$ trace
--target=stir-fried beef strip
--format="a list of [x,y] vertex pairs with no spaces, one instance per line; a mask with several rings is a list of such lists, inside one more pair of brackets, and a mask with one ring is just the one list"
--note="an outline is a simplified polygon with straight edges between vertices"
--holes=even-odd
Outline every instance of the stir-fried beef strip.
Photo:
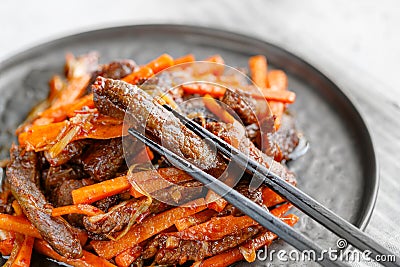
[[256,114],[256,101],[241,91],[226,90],[224,95],[221,100],[224,103],[230,107],[239,117],[243,121],[244,125],[257,124],[259,123]]
[[147,135],[155,141],[170,149],[174,152],[185,157],[199,167],[206,170],[210,170],[217,167],[219,157],[216,158],[215,151],[199,137],[187,128],[176,118],[166,112],[153,98],[138,87],[118,80],[106,79],[98,77],[93,87],[95,105],[101,113],[120,119],[124,119],[126,111],[131,126],[139,129],[145,126]]
[[26,158],[26,152],[13,144],[10,152],[11,156],[11,162],[7,169],[7,178],[11,188],[12,193],[22,207],[23,211],[26,216],[38,230],[43,238],[50,244],[55,251],[69,258],[77,258],[82,256],[82,248],[80,242],[74,235],[69,224],[61,218],[51,216],[51,206],[46,200],[42,193],[32,180],[32,177],[35,177],[37,171],[35,166],[37,159],[34,153],[29,153],[29,159]]
[[211,122],[206,125],[207,129],[225,141],[231,143],[233,139],[239,140],[239,145],[238,149],[242,152],[263,165],[282,178],[290,182],[296,181],[294,173],[287,168],[286,167],[265,154],[261,151],[246,137],[234,126],[232,124],[228,124],[221,122]]
[[211,241],[187,240],[182,239],[174,235],[166,234],[160,234],[149,244],[145,248],[142,255],[144,259],[155,257],[155,263],[162,265],[166,265],[183,264],[188,261],[197,261],[225,251],[240,244],[259,233],[261,228],[258,226],[252,226],[240,230],[234,234],[226,236],[219,240]]
[[110,179],[115,177],[115,175],[124,163],[123,147],[121,138],[115,138],[113,139],[100,141],[93,144],[82,157],[82,164],[84,169],[95,181],[99,182]]

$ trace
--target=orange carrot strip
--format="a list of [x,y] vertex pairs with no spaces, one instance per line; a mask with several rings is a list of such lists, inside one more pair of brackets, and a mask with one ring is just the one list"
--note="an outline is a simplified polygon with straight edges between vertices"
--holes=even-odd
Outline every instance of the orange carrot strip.
[[72,117],[75,115],[75,111],[80,110],[85,106],[89,108],[94,108],[93,95],[94,94],[89,94],[78,99],[71,103],[59,106],[60,107],[50,108],[44,111],[40,114],[40,118],[52,118],[54,122],[58,122],[64,120],[68,117]]
[[[223,253],[213,256],[203,261],[194,263],[191,267],[226,267],[236,262],[245,259],[241,252],[239,246]],[[278,236],[269,231],[265,231],[264,233],[251,240],[247,241],[242,247],[250,249],[258,249],[264,246],[270,245]],[[292,215],[285,216],[283,219],[284,222],[292,226],[298,221],[298,216]]]
[[28,267],[30,266],[32,251],[34,243],[35,237],[25,236],[24,240],[20,249],[12,265],[14,267]]
[[280,70],[270,70],[267,75],[269,84],[269,88],[270,88],[273,90],[277,90],[284,91],[288,89],[288,80],[287,76],[284,71]]
[[[69,125],[69,121],[63,121],[61,122],[53,123],[45,125],[34,125],[27,131],[19,134],[18,139],[20,144],[27,147],[28,150],[34,150],[37,152],[47,150],[58,141],[57,139],[62,130]],[[123,129],[123,122],[110,118],[99,116],[100,117],[92,122],[91,121],[92,127],[89,131],[82,131],[75,135],[71,141],[89,138],[94,139],[108,139],[120,137],[124,134]]]
[[49,140],[56,140],[56,139],[61,131],[68,123],[66,120],[62,122],[54,123],[46,125],[33,126],[26,132],[21,133],[18,137],[20,144],[30,146],[36,149],[39,149],[49,144]]
[[208,109],[225,123],[234,123],[235,121],[234,117],[217,103],[217,102],[213,97],[209,95],[205,95],[203,98],[203,102],[207,109]]
[[157,58],[146,64],[146,66],[152,69],[155,74],[173,65],[174,64],[174,60],[173,59],[170,55],[166,54],[162,54],[161,56]]
[[296,94],[293,92],[289,91],[273,90],[264,88],[260,88],[262,93],[263,94],[253,94],[251,95],[255,98],[261,99],[259,98],[264,98],[269,101],[273,101],[291,104],[292,103],[294,103],[296,98]]
[[272,207],[285,201],[286,200],[276,193],[271,189],[267,187],[262,190],[262,199],[263,205],[265,205],[267,207]]
[[104,212],[96,207],[86,204],[78,204],[74,205],[71,205],[54,208],[52,211],[52,216],[54,217],[61,216],[69,214],[81,214],[89,216],[93,216],[101,214],[104,214]]
[[18,216],[22,216],[23,214],[23,213],[22,209],[17,200],[14,200],[12,204],[12,206],[16,215]]
[[73,204],[89,204],[112,195],[118,194],[129,189],[131,186],[126,176],[120,176],[122,177],[115,178],[91,185],[86,186],[72,191]]
[[196,60],[194,55],[192,54],[189,54],[185,55],[181,57],[175,59],[173,63],[173,65],[176,65],[186,63],[192,62]]
[[118,267],[128,267],[140,256],[142,251],[142,247],[138,245],[124,251],[115,257],[115,261]]
[[46,242],[42,240],[36,240],[34,244],[34,248],[37,252],[55,260],[61,262],[63,262],[72,266],[79,267],[95,267],[99,266],[106,267],[117,267],[108,261],[89,252],[83,249],[83,256],[78,259],[69,259],[60,255],[52,249],[50,245]]
[[204,83],[195,83],[193,84],[185,84],[181,85],[182,90],[187,94],[194,94],[205,95],[207,94],[217,98],[222,97],[225,93],[226,89],[220,86],[212,84]]
[[117,241],[92,241],[91,244],[98,255],[106,259],[110,259],[127,249],[136,245],[142,242],[168,228],[174,225],[174,222],[180,219],[191,215],[201,211],[206,208],[204,199],[200,199],[193,201],[191,207],[178,207],[161,213],[146,219],[140,223],[133,226],[126,235]]
[[217,54],[218,55],[213,55],[209,57],[204,60],[205,61],[221,64],[225,64],[224,59],[221,57],[223,56],[221,56]]
[[0,214],[0,229],[11,231],[22,234],[37,238],[42,238],[38,231],[28,220],[23,217],[19,216],[14,216],[6,214]]
[[67,87],[60,91],[58,96],[57,98],[52,105],[53,108],[57,107],[74,102],[77,99],[82,96],[85,92],[91,77],[89,74],[86,74],[80,77],[76,77],[72,79],[67,83]]
[[[268,73],[267,78],[269,85],[270,90],[281,91],[285,91],[287,90],[288,82],[286,74],[283,71],[279,70],[273,70],[269,72]],[[282,117],[286,107],[284,103],[273,101],[269,101],[269,105],[272,113],[276,116],[275,122],[275,126],[276,130],[279,129],[281,122]]]
[[151,78],[154,74],[153,69],[147,66],[142,66],[142,67],[123,78],[122,80],[131,84],[137,84],[139,81]]
[[216,214],[217,213],[213,210],[208,209],[203,211],[187,217],[181,219],[176,221],[175,225],[178,231],[182,231],[200,223],[202,223],[208,220]]
[[10,231],[8,231],[0,230],[0,254],[6,256],[10,255],[14,246],[14,242],[16,238],[16,234],[14,232]]
[[134,187],[131,187],[129,190],[130,195],[135,198],[139,198],[143,196],[144,196],[141,192],[137,191]]
[[248,63],[251,77],[253,81],[258,87],[262,88],[266,87],[267,73],[267,61],[264,55],[258,55],[249,58]]
[[177,233],[180,238],[187,240],[218,240],[228,235],[236,232],[244,228],[258,224],[256,221],[247,216],[235,217],[230,215],[223,217],[213,217],[208,221],[202,224],[196,225],[187,229]]

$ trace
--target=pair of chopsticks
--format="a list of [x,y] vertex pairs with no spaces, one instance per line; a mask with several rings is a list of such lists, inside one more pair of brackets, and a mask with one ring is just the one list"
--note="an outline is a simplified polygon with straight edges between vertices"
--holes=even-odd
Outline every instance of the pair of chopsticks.
[[[362,251],[369,250],[373,259],[377,255],[395,255],[353,225],[343,219],[294,186],[290,184],[268,169],[247,156],[221,139],[171,108],[168,104],[162,106],[170,112],[182,122],[185,126],[203,139],[208,139],[218,148],[219,152],[233,161],[239,166],[244,168],[258,179],[266,184],[274,191],[286,199],[299,209],[334,233],[339,237],[343,238],[350,244]],[[323,259],[320,263],[326,266],[348,266],[344,262],[331,260],[320,246],[310,239],[286,224],[263,208],[216,178],[206,173],[187,161],[166,148],[161,146],[132,128],[129,128],[129,133],[161,155],[165,156],[170,162],[173,165],[188,172],[191,176],[222,197],[264,227],[275,233],[282,239],[300,251],[307,251],[312,250],[318,255],[322,255]],[[399,266],[400,260],[395,256],[395,262],[380,262],[386,266]]]

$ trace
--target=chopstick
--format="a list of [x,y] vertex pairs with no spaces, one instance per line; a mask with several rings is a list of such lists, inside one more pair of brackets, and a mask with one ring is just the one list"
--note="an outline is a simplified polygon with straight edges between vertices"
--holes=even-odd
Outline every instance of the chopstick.
[[270,187],[274,191],[286,199],[303,212],[330,230],[338,236],[343,238],[352,245],[362,251],[369,250],[372,256],[385,255],[395,255],[395,262],[380,262],[386,266],[399,266],[400,258],[378,243],[359,229],[328,209],[306,194],[281,178],[270,170],[258,163],[207,130],[177,112],[167,105],[162,105],[176,117],[189,129],[201,137],[209,139],[212,141],[222,154],[234,161],[240,166],[245,168]]
[[331,261],[326,255],[326,253],[322,253],[322,248],[316,244],[311,240],[282,221],[274,216],[268,211],[216,178],[211,175],[206,173],[189,162],[143,135],[131,127],[127,132],[161,155],[165,156],[171,164],[187,172],[194,178],[202,183],[208,188],[212,190],[239,209],[244,213],[256,221],[261,225],[276,234],[281,238],[299,250],[299,251],[312,250],[319,255],[323,255],[324,257],[322,263],[327,266],[349,266],[341,261]]

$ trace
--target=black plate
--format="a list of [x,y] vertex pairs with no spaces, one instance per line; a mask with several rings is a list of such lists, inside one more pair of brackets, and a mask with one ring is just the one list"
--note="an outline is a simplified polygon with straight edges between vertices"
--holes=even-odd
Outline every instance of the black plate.
[[[299,187],[306,192],[353,224],[363,229],[367,224],[373,209],[377,193],[378,183],[377,165],[374,150],[369,132],[360,114],[346,95],[332,81],[319,71],[298,57],[278,47],[255,38],[221,30],[191,26],[171,25],[136,25],[97,30],[70,36],[46,43],[23,52],[1,63],[0,68],[0,158],[6,157],[8,148],[13,140],[13,131],[35,104],[46,97],[48,89],[48,81],[52,75],[62,71],[65,53],[83,54],[93,50],[99,51],[103,62],[118,58],[131,58],[141,64],[166,52],[174,56],[180,56],[191,52],[201,59],[213,54],[221,54],[225,59],[226,65],[246,67],[248,57],[257,54],[265,54],[271,66],[285,70],[289,75],[289,88],[297,93],[297,102],[289,108],[296,114],[298,124],[311,144],[311,149],[304,157],[291,163],[290,167],[299,175]],[[336,247],[336,238],[306,216],[301,214],[301,220],[295,227],[325,247]],[[35,256],[33,266],[45,266],[43,257]],[[274,244],[275,248],[289,249],[289,246],[280,241]]]

